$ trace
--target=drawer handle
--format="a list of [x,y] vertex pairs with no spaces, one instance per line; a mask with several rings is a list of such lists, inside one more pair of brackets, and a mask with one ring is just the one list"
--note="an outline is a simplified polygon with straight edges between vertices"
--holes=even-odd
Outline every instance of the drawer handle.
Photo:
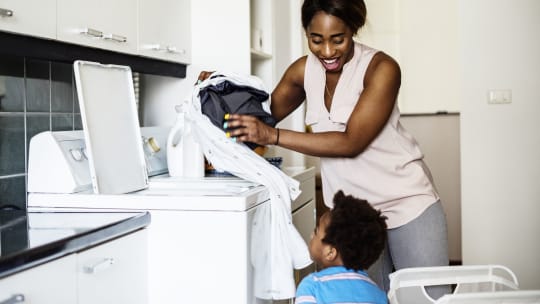
[[186,52],[186,50],[184,49],[179,50],[174,46],[167,46],[166,49],[167,52],[177,54],[185,54]]
[[16,294],[5,300],[0,301],[0,304],[11,304],[20,303],[24,303],[25,299],[24,295],[22,294]]
[[90,28],[85,28],[79,33],[86,35],[97,38],[99,38],[103,37],[103,32]]
[[[8,9],[6,9],[0,8],[0,16],[5,17],[12,17],[13,15],[13,11],[12,11]],[[2,304],[1,302],[0,304]]]
[[104,34],[102,38],[106,40],[112,40],[112,41],[124,43],[127,42],[127,37],[114,34]]
[[184,49],[178,50],[177,47],[173,46],[167,46],[163,47],[159,44],[149,44],[151,45],[146,45],[142,47],[145,49],[147,49],[160,52],[164,52],[176,54],[185,54],[186,52],[186,50]]
[[116,262],[113,258],[106,258],[98,262],[93,265],[83,267],[83,271],[88,274],[94,274],[100,272],[109,268]]

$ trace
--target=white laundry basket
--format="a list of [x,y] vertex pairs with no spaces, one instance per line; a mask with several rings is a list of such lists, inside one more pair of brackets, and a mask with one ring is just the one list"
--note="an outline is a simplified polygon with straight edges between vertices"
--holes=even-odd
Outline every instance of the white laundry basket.
[[531,304],[533,303],[540,304],[540,290],[515,290],[513,291],[481,292],[477,293],[469,293],[446,295],[435,302],[437,304]]
[[390,289],[388,295],[390,304],[430,304],[437,303],[426,293],[425,286],[448,285],[453,285],[454,289],[453,294],[457,294],[477,292],[488,292],[510,290],[518,290],[518,284],[517,278],[511,270],[504,266],[496,265],[473,265],[469,266],[456,266],[424,267],[408,268],[400,270],[390,274]]

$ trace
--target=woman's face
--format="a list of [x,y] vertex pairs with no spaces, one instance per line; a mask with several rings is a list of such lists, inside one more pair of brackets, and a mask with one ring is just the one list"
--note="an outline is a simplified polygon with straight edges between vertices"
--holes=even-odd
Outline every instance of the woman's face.
[[312,53],[318,57],[327,72],[337,72],[341,71],[345,63],[349,61],[353,55],[353,34],[349,27],[339,18],[321,11],[315,14],[306,30],[306,34],[309,47]]

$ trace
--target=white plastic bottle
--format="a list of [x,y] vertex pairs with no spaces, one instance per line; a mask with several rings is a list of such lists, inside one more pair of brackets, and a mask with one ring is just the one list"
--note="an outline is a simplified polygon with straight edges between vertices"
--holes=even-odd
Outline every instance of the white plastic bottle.
[[191,123],[185,119],[185,113],[179,111],[175,125],[172,128],[168,136],[167,145],[167,161],[170,176],[177,177],[199,178],[204,176],[204,155],[200,146],[193,136],[194,135],[191,129]]

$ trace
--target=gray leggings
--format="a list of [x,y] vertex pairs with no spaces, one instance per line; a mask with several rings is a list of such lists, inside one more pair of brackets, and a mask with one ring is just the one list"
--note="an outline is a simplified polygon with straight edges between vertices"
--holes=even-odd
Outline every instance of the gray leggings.
[[[389,273],[403,268],[416,267],[445,266],[449,265],[448,250],[448,241],[446,219],[442,205],[439,201],[426,209],[419,217],[404,225],[394,229],[388,229],[388,243],[380,258],[368,269],[369,276],[384,290],[388,293],[389,287]],[[449,286],[437,286],[426,290],[435,299],[445,294],[451,292]]]

